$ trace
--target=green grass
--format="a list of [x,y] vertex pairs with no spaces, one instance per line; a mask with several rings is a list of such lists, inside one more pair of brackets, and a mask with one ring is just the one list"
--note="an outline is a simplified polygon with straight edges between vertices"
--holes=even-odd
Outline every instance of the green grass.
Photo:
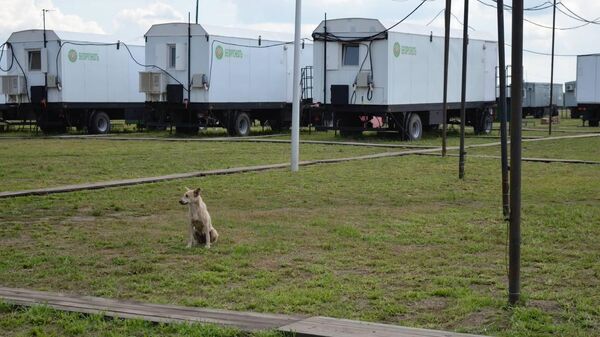
[[[556,140],[551,140],[539,142],[524,142],[522,145],[522,153],[523,157],[545,158],[564,159],[571,159],[595,161],[600,161],[600,137],[593,137],[591,138],[583,138]],[[500,156],[500,146],[494,147],[485,147],[469,149],[467,152],[471,155],[489,155]]]
[[[0,140],[0,191],[20,190],[117,179],[136,178],[194,171],[266,164],[284,163],[290,160],[290,144],[240,143],[185,142],[150,142],[130,141],[34,139],[30,140]],[[386,151],[399,150],[359,147],[314,145],[301,147],[301,160],[308,160],[352,156]]]
[[[496,160],[469,160],[466,181],[456,179],[456,158],[406,157],[306,167],[296,174],[283,170],[167,182],[133,187],[46,196],[0,200],[0,285],[153,302],[238,310],[329,316],[500,336],[600,336],[600,198],[598,194],[600,170],[593,166],[528,163],[523,167],[523,202],[522,305],[512,310],[506,304],[506,225],[501,218],[499,169]],[[211,249],[185,249],[186,209],[176,204],[184,186],[203,188],[204,196],[222,239]],[[24,322],[15,325],[20,332],[35,328],[36,324]],[[118,331],[128,322],[106,323]],[[74,321],[87,324],[87,318],[75,317]],[[140,143],[151,148],[154,143]]]
[[125,336],[152,336],[181,337],[185,336],[200,337],[281,337],[283,335],[272,332],[264,332],[248,334],[235,330],[208,325],[188,324],[155,324],[138,320],[132,320],[106,319],[98,315],[88,315],[64,312],[59,312],[43,306],[28,308],[20,308],[0,303],[0,336],[104,336],[108,337]]

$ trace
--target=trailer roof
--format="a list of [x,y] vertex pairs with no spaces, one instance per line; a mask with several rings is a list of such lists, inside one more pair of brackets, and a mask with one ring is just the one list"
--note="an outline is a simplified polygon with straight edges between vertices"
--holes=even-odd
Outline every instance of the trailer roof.
[[[338,19],[329,19],[326,21],[327,27],[327,32],[341,37],[354,38],[368,37],[381,32],[385,32],[387,28],[380,20],[368,18],[340,18]],[[444,30],[441,28],[402,23],[397,26],[388,30],[390,32],[417,35],[428,35],[433,34],[433,36],[440,37],[444,37]],[[471,39],[490,41],[496,42],[496,38],[492,34],[470,31],[469,35]],[[457,38],[461,39],[463,34],[462,30],[456,29],[450,29],[450,38]],[[322,21],[314,31],[314,33],[324,33],[325,21]],[[394,26],[391,23],[388,27]]]
[[[115,43],[121,39],[111,35],[74,32],[64,31],[46,30],[46,41],[52,41],[90,43]],[[43,42],[43,36],[44,30],[40,29],[32,29],[30,30],[26,30],[14,32],[9,37],[8,42],[14,43],[31,42]],[[143,46],[143,41],[140,39],[131,41],[121,40],[122,41],[132,45],[138,45]]]
[[[232,27],[228,27],[199,24],[190,24],[191,32],[191,36],[206,36],[204,35],[214,36],[229,37],[251,39],[258,39],[260,35],[262,40],[271,41],[286,42],[293,41],[293,34],[280,32],[266,31],[247,29]],[[152,25],[145,35],[147,37],[188,36],[188,23],[165,23]]]

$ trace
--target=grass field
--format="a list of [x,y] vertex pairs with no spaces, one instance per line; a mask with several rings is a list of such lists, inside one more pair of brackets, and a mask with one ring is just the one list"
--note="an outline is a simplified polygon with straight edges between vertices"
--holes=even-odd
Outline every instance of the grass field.
[[[466,182],[456,179],[457,158],[406,157],[307,167],[295,175],[284,170],[174,181],[126,188],[0,200],[0,285],[163,303],[252,311],[320,315],[501,336],[600,336],[600,196],[598,192],[600,170],[594,166],[528,163],[524,165],[523,216],[523,304],[515,309],[506,306],[506,226],[501,217],[498,163],[494,160],[468,160]],[[24,158],[31,173],[18,168],[16,158],[10,171],[2,167],[2,184],[29,176],[14,186],[38,186],[57,181],[71,182],[74,177],[83,181],[152,173],[170,173],[202,169],[205,162],[214,162],[221,166],[286,161],[288,145],[210,143],[194,145],[200,160],[178,165],[172,158],[180,159],[190,144],[145,142],[61,141],[32,140],[39,146],[21,146],[22,140],[2,148]],[[22,311],[3,305],[0,315],[1,330],[30,335],[104,335],[105,329],[115,335],[129,335],[139,328],[143,335],[187,335],[188,326],[161,326],[59,313],[40,308]],[[209,251],[202,249],[185,250],[186,210],[176,203],[185,186],[201,187],[222,240]],[[569,159],[574,146],[597,148],[596,143],[567,141],[543,150],[552,142],[540,142],[538,152]],[[304,157],[343,155],[374,149],[325,147],[304,145]],[[199,336],[232,336],[239,332],[193,328]],[[105,162],[90,154],[104,150],[120,160]],[[52,163],[49,175],[35,176],[36,166]],[[106,177],[102,168],[112,170]]]
[[[45,139],[18,140],[0,139],[0,191],[18,190],[47,187],[86,182],[95,182],[116,179],[135,178],[168,174],[235,167],[290,162],[290,144],[187,142],[146,142],[134,141],[128,142],[97,140],[67,140]],[[310,160],[351,156],[388,151],[397,151],[401,149],[389,149],[341,146],[312,145],[301,147],[301,160]]]
[[[591,138],[586,138],[562,140],[552,140],[540,142],[523,142],[522,153],[524,157],[545,158],[568,159],[572,159],[596,161],[600,161],[600,137],[595,137]],[[486,147],[469,149],[468,154],[479,155],[493,155],[500,156],[499,146],[494,147]]]

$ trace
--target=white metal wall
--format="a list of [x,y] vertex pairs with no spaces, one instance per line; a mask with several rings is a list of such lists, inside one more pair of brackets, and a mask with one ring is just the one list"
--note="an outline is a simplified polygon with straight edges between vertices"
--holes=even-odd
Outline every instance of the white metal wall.
[[[292,102],[293,44],[280,45],[283,41],[262,40],[260,47],[257,39],[210,35],[208,42],[205,35],[192,35],[191,76],[205,74],[210,84],[208,90],[198,87],[191,89],[191,103],[239,103]],[[183,25],[165,27],[164,33],[157,33],[158,28],[152,33],[157,35],[147,36],[146,55],[149,64],[154,64],[164,69],[176,79],[167,78],[169,84],[181,83],[187,88],[188,75],[186,62],[175,68],[168,68],[168,45],[176,45],[177,53],[181,50],[187,59],[187,26]],[[306,44],[302,54],[303,66],[312,64],[312,44]],[[158,71],[149,67],[148,71]],[[263,48],[270,45],[277,45],[269,48]]]
[[577,104],[600,104],[600,55],[586,55],[584,56],[578,56],[577,61]]
[[[144,102],[146,96],[138,91],[138,73],[144,69],[135,64],[123,45],[118,49],[114,46],[78,46],[66,44],[62,49],[60,56],[60,79],[62,83],[62,102],[130,103],[137,102]],[[128,46],[135,58],[141,63],[145,62],[144,46]],[[77,58],[74,62],[69,58],[69,54],[73,55],[77,52]]]
[[[367,88],[357,88],[355,104],[393,105],[443,103],[443,54],[444,44],[443,37],[430,36],[395,32],[389,32],[388,40],[372,41],[373,73],[373,80],[375,87],[372,101],[367,101]],[[467,87],[467,102],[495,101],[495,69],[497,62],[497,43],[481,40],[470,40]],[[342,66],[342,42],[327,42],[327,103],[331,102],[330,85],[341,84],[350,86],[350,96],[353,91],[352,86],[360,66]],[[460,102],[461,84],[462,39],[452,38],[450,46],[448,102]],[[323,52],[324,42],[317,41],[314,48],[315,86],[315,97],[318,102],[323,102]],[[361,45],[359,58],[361,63],[366,56],[367,46]],[[401,48],[397,58],[394,50],[396,44]],[[362,71],[370,69],[368,58]]]
[[[63,45],[61,50],[57,40],[49,40],[45,50],[41,31],[21,32],[19,37],[30,42],[11,42],[16,58],[22,67],[15,63],[8,75],[14,75],[23,76],[24,71],[27,81],[27,91],[32,86],[43,86],[45,82],[45,70],[50,77],[56,76],[61,84],[61,91],[49,82],[48,95],[49,103],[63,102],[78,103],[113,103],[144,102],[145,96],[138,91],[138,73],[144,69],[135,64],[125,47],[121,45],[119,49],[114,45],[76,45],[69,43],[87,44],[95,42],[61,41]],[[42,56],[42,70],[29,71],[28,62],[28,50],[40,50],[47,56]],[[135,58],[141,63],[145,62],[144,46],[129,45],[130,49]]]

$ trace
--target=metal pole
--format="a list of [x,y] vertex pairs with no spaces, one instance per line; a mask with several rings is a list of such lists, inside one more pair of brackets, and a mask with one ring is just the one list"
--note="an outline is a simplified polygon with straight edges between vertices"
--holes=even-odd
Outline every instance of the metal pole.
[[198,24],[199,16],[199,0],[197,0],[196,3],[196,18],[195,23]]
[[459,179],[464,179],[465,173],[465,159],[466,155],[465,148],[465,130],[466,108],[466,93],[467,71],[468,47],[468,30],[469,0],[465,0],[464,3],[463,44],[462,49],[462,72],[461,105],[461,113],[460,136],[459,172]]
[[550,92],[549,115],[549,135],[553,134],[552,133],[552,128],[553,120],[552,122],[553,114],[553,107],[554,109],[553,100],[553,92],[554,86],[553,88],[554,68],[555,46],[555,35],[556,27],[555,23],[556,19],[556,0],[554,0],[553,11],[553,19],[552,40],[552,44],[551,67],[551,71]]
[[327,39],[328,41],[327,34],[327,13],[325,13],[324,26],[324,59],[323,80],[323,89],[324,93],[323,100],[323,104],[326,105],[327,103]]
[[297,172],[299,169],[299,137],[300,115],[300,70],[301,28],[301,0],[296,0],[295,21],[294,55],[293,84],[292,120],[291,168],[292,172]]
[[520,295],[520,252],[521,234],[520,230],[521,220],[521,177],[522,135],[522,97],[523,75],[523,0],[513,0],[512,33],[512,86],[511,95],[512,99],[511,116],[511,152],[510,179],[511,183],[510,190],[510,206],[511,214],[510,219],[509,242],[509,302],[512,306],[519,301]]
[[445,15],[445,31],[444,54],[444,67],[443,100],[443,117],[442,140],[442,156],[446,156],[447,150],[447,112],[448,106],[447,102],[448,84],[448,75],[449,53],[450,30],[451,8],[451,0],[446,0]]
[[187,60],[187,71],[188,83],[187,87],[188,95],[188,108],[191,104],[191,15],[188,11],[188,33]]
[[508,219],[510,210],[509,205],[509,176],[508,165],[507,142],[507,111],[506,90],[507,86],[506,81],[505,43],[504,26],[504,7],[503,0],[497,0],[498,32],[499,74],[500,86],[499,108],[501,127],[500,125],[501,148],[501,160],[502,182],[502,192],[503,214],[506,220]]

